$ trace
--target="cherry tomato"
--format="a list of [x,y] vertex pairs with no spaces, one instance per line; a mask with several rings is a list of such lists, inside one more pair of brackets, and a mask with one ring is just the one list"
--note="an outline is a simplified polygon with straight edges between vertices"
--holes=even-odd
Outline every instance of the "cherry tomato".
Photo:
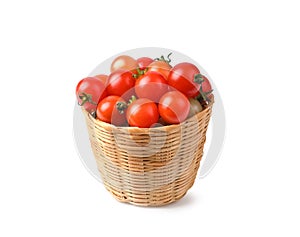
[[[106,89],[109,95],[116,95],[122,97],[123,94],[124,94],[132,88],[134,87],[135,83],[136,80],[134,79],[133,74],[132,72],[127,70],[120,69],[110,74],[108,78],[107,85],[107,89]],[[123,97],[126,101],[128,98]]]
[[189,98],[190,106],[189,115],[188,113],[188,118],[189,118],[195,115],[203,110],[203,108],[199,101],[198,100],[193,98]]
[[98,74],[100,75],[95,75],[94,77],[101,80],[104,84],[106,84],[108,76],[103,74]]
[[99,101],[107,95],[107,93],[105,89],[105,84],[100,80],[94,77],[88,77],[83,79],[77,84],[76,91],[76,95],[78,102],[78,104],[84,107],[87,111],[91,113],[96,111],[97,105]]
[[140,98],[140,99],[135,100],[129,105],[127,109],[126,116],[128,123],[131,126],[143,128],[148,128],[157,123],[159,118],[159,114],[157,106],[154,102],[148,99],[144,98]]
[[172,67],[171,66],[168,62],[162,61],[153,61],[148,67],[148,71],[155,71],[160,73],[167,79],[169,74]]
[[145,70],[154,60],[152,58],[146,57],[140,57],[142,58],[138,58],[137,61],[138,66],[141,70]]
[[137,61],[133,58],[127,55],[121,55],[114,59],[111,65],[110,71],[113,72],[119,69],[123,69],[131,71],[136,69],[138,66]]
[[189,113],[190,107],[190,103],[186,96],[180,92],[178,91],[169,91],[161,97],[158,107],[159,108],[159,112],[164,121],[165,121],[170,124],[177,124],[183,122],[187,117]]
[[107,96],[98,103],[96,114],[98,119],[105,122],[110,123],[114,125],[119,126],[126,124],[126,120],[125,113],[120,113],[118,109],[117,108],[117,102],[121,102],[125,103],[125,100],[118,96]]
[[200,86],[200,82],[195,82],[195,78],[196,79],[200,77],[201,79],[200,71],[195,65],[187,62],[183,62],[185,63],[180,63],[174,66],[171,70],[167,80],[170,86],[175,88],[184,94],[189,97],[194,97],[198,95],[199,93]]
[[135,91],[136,93],[139,98],[147,98],[153,101],[158,103],[161,96],[165,94],[168,90],[168,86],[167,82],[162,74],[159,73],[154,71],[149,71],[144,75],[137,79],[135,85]]

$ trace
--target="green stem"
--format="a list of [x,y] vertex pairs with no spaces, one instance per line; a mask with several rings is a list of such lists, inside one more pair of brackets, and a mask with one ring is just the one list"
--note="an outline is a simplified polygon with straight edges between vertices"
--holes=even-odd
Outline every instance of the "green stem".
[[92,95],[84,93],[83,91],[78,97],[79,97],[80,100],[81,98],[81,103],[78,102],[79,105],[82,106],[87,102],[88,102],[94,105],[97,105],[97,103],[92,100]]
[[127,109],[130,104],[134,102],[137,98],[133,95],[132,95],[128,102],[129,103],[124,102],[120,101],[122,102],[117,102],[116,105],[116,107],[120,114],[123,114],[126,109]]
[[168,54],[167,57],[168,61],[166,62],[170,64],[171,60],[170,57],[172,54],[172,52]]
[[142,70],[139,68],[136,69],[137,73],[138,74],[133,74],[133,77],[136,79],[145,74],[147,70],[148,69]]
[[170,57],[172,54],[172,52],[167,55],[167,59],[165,59],[163,55],[159,58],[156,58],[153,60],[158,61],[163,61],[169,64],[170,64],[171,60]]
[[126,102],[117,102],[116,107],[120,114],[123,114],[126,109],[127,109],[128,105],[127,106]]
[[127,105],[129,105],[134,102],[137,98],[136,98],[133,94],[129,100],[129,101]]
[[204,82],[203,76],[199,73],[200,74],[195,74],[194,78],[194,82],[198,84],[202,84],[202,82]]

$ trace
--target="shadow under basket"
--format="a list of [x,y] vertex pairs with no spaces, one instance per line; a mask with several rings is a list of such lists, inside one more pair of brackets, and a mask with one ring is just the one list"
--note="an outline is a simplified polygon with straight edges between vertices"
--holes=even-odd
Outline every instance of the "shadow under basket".
[[96,119],[83,109],[82,110],[85,116],[92,150],[103,182],[107,190],[119,201],[129,203],[140,206],[159,206],[169,204],[178,200],[184,196],[194,183],[203,153],[204,144],[206,139],[206,134],[212,111],[213,100],[207,105],[205,109],[187,120],[180,124],[149,128],[125,127],[118,127],[101,121]]

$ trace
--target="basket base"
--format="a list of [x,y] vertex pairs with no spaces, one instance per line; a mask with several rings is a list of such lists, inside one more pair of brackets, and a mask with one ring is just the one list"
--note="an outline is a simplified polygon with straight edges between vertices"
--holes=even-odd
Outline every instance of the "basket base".
[[194,183],[194,179],[193,179],[189,181],[188,188],[187,188],[180,190],[175,191],[173,189],[176,182],[173,183],[165,186],[164,187],[150,192],[133,193],[118,190],[104,183],[105,188],[109,191],[116,200],[120,202],[125,203],[131,204],[137,206],[149,207],[153,207],[164,206],[175,202],[179,200],[185,196],[190,188],[192,187]]

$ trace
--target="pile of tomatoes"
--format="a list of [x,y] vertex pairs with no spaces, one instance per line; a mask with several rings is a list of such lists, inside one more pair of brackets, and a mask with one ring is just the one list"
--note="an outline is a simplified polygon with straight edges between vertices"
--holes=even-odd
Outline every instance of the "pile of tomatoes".
[[102,74],[91,77],[87,77],[83,79],[77,84],[76,93],[78,104],[91,114],[97,119],[118,126],[131,126],[145,128],[180,123],[204,109],[212,97],[212,88],[209,81],[194,64],[187,62],[178,63],[172,68],[170,54],[165,58],[164,56],[154,59],[147,57],[143,57],[135,59],[127,55],[122,55],[115,58],[111,64],[109,76]]

